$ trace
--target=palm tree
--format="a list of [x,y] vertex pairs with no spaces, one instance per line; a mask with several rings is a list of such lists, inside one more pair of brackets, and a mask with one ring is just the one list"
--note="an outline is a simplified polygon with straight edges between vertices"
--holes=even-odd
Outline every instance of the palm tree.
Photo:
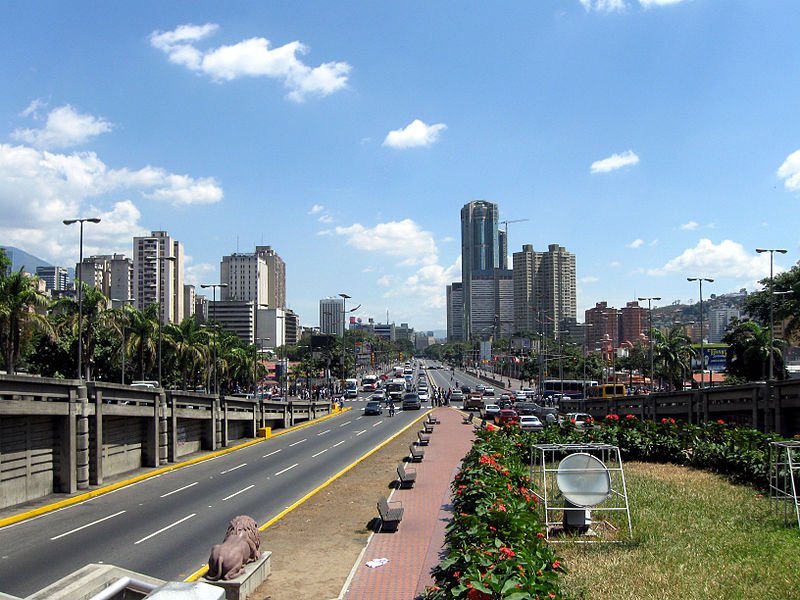
[[129,336],[127,340],[127,347],[128,355],[136,357],[142,380],[146,379],[146,373],[151,370],[157,359],[159,308],[158,304],[151,304],[142,311],[134,310],[130,311]]
[[43,308],[48,306],[49,300],[46,295],[39,291],[36,284],[38,279],[25,274],[22,268],[6,277],[0,277],[0,339],[3,347],[6,368],[9,374],[14,374],[16,370],[16,365],[21,353],[22,340],[29,329],[35,329],[43,332],[52,337],[53,333],[52,327],[45,315],[35,312],[35,308]]
[[82,355],[82,364],[85,371],[84,377],[91,381],[98,333],[104,327],[115,328],[116,322],[115,313],[109,309],[109,300],[100,290],[81,281],[76,281],[77,285],[81,285],[82,305],[82,319],[83,331],[78,332],[78,323],[82,320],[78,318],[79,308],[76,298],[63,297],[53,305],[56,310],[61,309],[67,317],[63,323],[77,339],[77,335],[81,335]]
[[679,325],[675,325],[665,333],[659,330],[653,330],[654,344],[653,343],[654,360],[661,377],[665,378],[674,389],[681,389],[685,374],[691,372],[691,360],[696,354],[690,339]]
[[182,387],[185,391],[190,380],[193,386],[196,385],[195,377],[200,366],[205,367],[209,360],[211,349],[207,332],[203,330],[194,318],[188,317],[178,324],[167,324],[164,328],[164,342],[171,351]]
[[760,326],[753,321],[736,322],[724,337],[723,342],[728,343],[728,372],[734,375],[743,377],[750,381],[765,379],[771,353],[774,363],[780,367],[776,370],[778,378],[782,379],[784,374],[782,349],[785,343],[782,339],[772,339],[772,347],[770,347],[771,338],[769,328]]

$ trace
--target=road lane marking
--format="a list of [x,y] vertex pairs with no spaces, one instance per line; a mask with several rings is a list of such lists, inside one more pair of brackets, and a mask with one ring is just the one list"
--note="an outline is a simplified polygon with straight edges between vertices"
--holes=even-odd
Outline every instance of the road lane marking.
[[243,463],[235,467],[220,472],[220,474],[226,474],[230,472],[234,471],[245,466],[247,466],[247,463]]
[[356,436],[359,436],[363,434],[364,432],[365,434],[367,430],[363,430],[358,432],[357,431]]
[[53,541],[59,539],[87,528],[123,514],[127,511],[123,510],[118,512],[100,519],[94,521],[79,527],[56,536],[49,538]]
[[252,488],[255,487],[255,484],[251,484],[251,485],[228,496],[222,499],[221,501],[226,501],[242,493],[247,491]]
[[298,466],[299,463],[296,463],[291,466],[284,469],[276,473],[275,472],[275,476],[278,476],[292,469],[297,466]]
[[289,448],[290,447],[297,445],[306,441],[307,441],[307,438],[305,438],[303,439],[298,441],[291,444],[289,444]]
[[194,517],[197,513],[193,513],[161,529],[135,542],[134,545],[137,545],[154,537],[189,519]]
[[343,440],[333,445],[332,448],[334,448],[340,445],[345,443],[345,440]]
[[262,458],[266,458],[273,455],[279,453],[283,449],[279,449],[262,456]]
[[316,457],[328,451],[328,449],[325,449],[317,453],[312,455],[312,459],[314,457]]
[[320,436],[328,433],[332,430],[329,429],[327,430],[326,430],[317,434],[317,436]]
[[164,494],[159,497],[164,498],[171,495],[192,487],[198,484],[200,482],[195,482],[193,483],[192,483],[172,491]]
[[339,425],[339,427],[343,427],[353,422],[351,421],[353,420],[349,420]]
[[381,421],[378,421],[371,426],[374,427],[375,427],[381,424],[382,423],[382,419]]
[[362,416],[357,417],[355,420],[359,420],[363,418],[363,414]]

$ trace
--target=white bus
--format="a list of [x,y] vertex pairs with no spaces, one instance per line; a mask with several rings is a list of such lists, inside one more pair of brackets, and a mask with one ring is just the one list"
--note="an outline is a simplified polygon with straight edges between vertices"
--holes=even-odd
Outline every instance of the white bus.
[[361,385],[362,391],[368,392],[377,390],[378,384],[378,378],[373,375],[369,375],[363,377],[361,381]]

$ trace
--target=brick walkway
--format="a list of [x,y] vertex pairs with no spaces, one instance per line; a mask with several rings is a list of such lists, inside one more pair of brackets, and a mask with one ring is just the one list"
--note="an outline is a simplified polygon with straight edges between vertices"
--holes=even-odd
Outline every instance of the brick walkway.
[[[433,412],[441,421],[434,429],[422,463],[413,463],[417,471],[417,479],[413,488],[396,490],[390,501],[401,501],[405,512],[397,532],[377,533],[371,538],[343,598],[347,600],[412,600],[433,582],[430,576],[431,568],[438,563],[444,540],[445,527],[451,516],[450,485],[462,459],[471,447],[473,438],[472,427],[462,423],[462,413],[447,407],[439,407]],[[377,568],[368,568],[365,562],[384,557],[390,562]]]

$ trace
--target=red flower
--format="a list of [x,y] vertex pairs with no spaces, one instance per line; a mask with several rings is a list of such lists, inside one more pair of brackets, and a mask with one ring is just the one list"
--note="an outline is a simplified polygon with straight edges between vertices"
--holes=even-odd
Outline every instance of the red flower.
[[455,578],[459,578],[460,576],[460,571],[456,571],[453,573],[453,577]]
[[510,548],[506,547],[500,547],[498,550],[501,555],[503,559],[507,559],[512,558],[516,555],[515,554]]
[[609,414],[604,417],[608,420],[613,421],[618,421],[619,419],[619,415],[615,414]]
[[560,561],[556,560],[552,563],[552,568],[555,570],[559,569],[561,566],[561,565]]
[[538,538],[544,538],[545,536],[546,535],[542,532],[539,532],[536,534]]
[[636,416],[632,414],[627,414],[626,417],[627,420],[635,420],[636,418]]
[[720,419],[716,421],[717,423],[717,424],[721,425],[725,425],[725,421],[721,419]]

